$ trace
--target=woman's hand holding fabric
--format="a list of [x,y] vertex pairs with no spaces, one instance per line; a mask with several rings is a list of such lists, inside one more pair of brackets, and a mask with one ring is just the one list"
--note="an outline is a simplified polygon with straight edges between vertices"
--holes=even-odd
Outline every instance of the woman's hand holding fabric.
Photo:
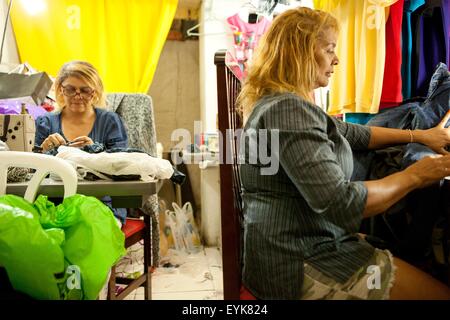
[[69,141],[67,145],[71,147],[81,148],[87,145],[91,145],[94,143],[91,138],[90,138],[87,136],[81,136],[76,138],[71,141]]
[[420,142],[427,146],[431,149],[437,153],[445,155],[450,154],[450,150],[446,150],[446,147],[450,146],[450,127],[444,128],[450,118],[450,112],[449,110],[441,121],[436,127],[426,130],[420,132],[420,139],[416,142]]
[[425,187],[432,184],[437,181],[450,175],[450,154],[445,156],[439,155],[426,157],[418,161],[403,171],[406,173],[408,173],[410,178],[414,180],[419,188]]
[[41,147],[43,150],[43,152],[46,152],[52,149],[57,148],[61,145],[65,145],[66,144],[66,140],[59,134],[57,133],[53,133],[46,138],[41,145]]

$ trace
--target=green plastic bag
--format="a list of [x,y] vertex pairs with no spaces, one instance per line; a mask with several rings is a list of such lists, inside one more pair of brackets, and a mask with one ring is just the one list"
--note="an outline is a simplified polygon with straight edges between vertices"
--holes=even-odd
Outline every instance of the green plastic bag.
[[125,237],[118,225],[110,208],[94,197],[90,197],[77,194],[67,198],[59,205],[55,207],[45,196],[39,196],[35,202],[35,206],[39,212],[41,223],[46,228],[62,228],[65,232],[65,241],[62,247],[65,258],[70,265],[78,267],[81,274],[81,284],[85,299],[96,299],[100,291],[106,282],[110,268],[126,253],[124,246]]
[[[22,209],[24,207],[30,208],[30,204],[21,198],[13,196],[0,197],[0,265],[6,269],[10,282],[15,289],[37,299],[59,299],[61,298],[56,275],[65,273],[64,254],[62,249],[56,239],[54,230],[48,233],[43,230],[36,216],[29,212]],[[10,206],[14,203],[14,207]]]
[[33,204],[21,197],[14,195],[2,195],[4,196],[0,196],[0,203],[8,205],[12,207],[19,208],[23,210],[32,214],[35,219],[39,220],[39,212],[38,212]]
[[[52,282],[47,278],[47,285],[52,288],[58,286],[61,299],[96,299],[101,289],[106,282],[110,268],[126,253],[124,246],[124,236],[117,223],[111,210],[98,199],[81,195],[75,195],[64,199],[62,204],[56,206],[44,196],[40,195],[31,209],[26,201],[20,198],[0,198],[0,203],[4,202],[19,208],[25,208],[35,212],[27,215],[35,221],[33,228],[39,229],[49,241],[45,244],[40,242],[39,250],[35,250],[34,255],[39,256],[42,251],[46,252],[50,244],[57,246],[64,253],[61,262],[64,266],[58,266],[60,271],[58,279]],[[14,265],[9,267],[15,273],[18,266]],[[5,257],[10,259],[13,253],[11,253]],[[0,232],[0,244],[2,241],[2,232]],[[13,286],[18,290],[27,293],[20,288]],[[52,296],[44,299],[52,299],[56,296]],[[16,230],[21,234],[24,230]],[[47,262],[42,264],[47,268]],[[32,253],[25,252],[24,256]],[[28,265],[28,269],[35,268]],[[20,270],[25,273],[28,270]],[[9,271],[6,267],[9,276]]]

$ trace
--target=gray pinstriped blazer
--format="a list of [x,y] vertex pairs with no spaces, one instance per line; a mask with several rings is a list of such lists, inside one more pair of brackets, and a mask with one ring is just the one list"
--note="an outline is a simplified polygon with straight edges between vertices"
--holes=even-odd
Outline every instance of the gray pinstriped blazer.
[[[367,149],[370,137],[370,129],[364,126],[344,123],[329,116],[319,108],[292,94],[280,94],[265,97],[257,103],[245,126],[240,145],[240,166],[244,208],[244,256],[243,279],[244,285],[257,297],[263,299],[299,299],[301,292],[304,262],[308,263],[329,277],[343,283],[368,261],[375,249],[355,235],[359,229],[368,191],[362,182],[350,182],[353,169],[352,149]],[[275,174],[263,175],[260,170],[272,166],[259,156],[255,162],[252,156],[252,147],[267,148],[272,154],[272,161],[279,161],[279,168]],[[271,145],[271,138],[279,137],[279,151]],[[266,128],[268,135],[266,142],[258,132]]]

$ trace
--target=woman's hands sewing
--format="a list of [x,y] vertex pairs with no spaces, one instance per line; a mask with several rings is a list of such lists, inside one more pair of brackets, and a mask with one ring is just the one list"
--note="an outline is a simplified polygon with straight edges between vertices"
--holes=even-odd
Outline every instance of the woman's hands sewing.
[[41,145],[43,152],[46,152],[52,149],[57,148],[62,145],[67,146],[79,148],[84,147],[84,146],[93,144],[93,143],[92,139],[87,136],[81,136],[74,139],[68,142],[61,135],[57,133],[55,133],[50,135],[45,139]]
[[71,147],[75,147],[79,148],[84,147],[84,146],[93,144],[93,143],[92,139],[87,136],[80,136],[68,142],[67,145]]
[[[427,130],[417,131],[417,141],[415,142],[420,142],[428,147],[437,153],[445,155],[450,154],[450,152],[444,148],[450,145],[450,127],[444,128],[450,118],[450,112],[449,110],[441,121],[436,127]],[[416,134],[416,132],[413,133]]]
[[49,151],[50,150],[66,144],[66,140],[59,134],[58,133],[54,133],[54,134],[49,135],[43,142],[41,145],[42,151],[45,152]]
[[445,156],[437,155],[426,157],[418,161],[403,171],[408,174],[409,178],[413,180],[418,188],[422,188],[432,184],[440,179],[450,176],[450,154]]

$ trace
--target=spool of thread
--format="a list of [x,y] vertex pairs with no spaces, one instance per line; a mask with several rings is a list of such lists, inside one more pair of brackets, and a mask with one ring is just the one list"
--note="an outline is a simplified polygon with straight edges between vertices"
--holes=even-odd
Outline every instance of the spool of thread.
[[21,114],[28,114],[28,110],[26,109],[26,105],[25,103],[21,103]]

